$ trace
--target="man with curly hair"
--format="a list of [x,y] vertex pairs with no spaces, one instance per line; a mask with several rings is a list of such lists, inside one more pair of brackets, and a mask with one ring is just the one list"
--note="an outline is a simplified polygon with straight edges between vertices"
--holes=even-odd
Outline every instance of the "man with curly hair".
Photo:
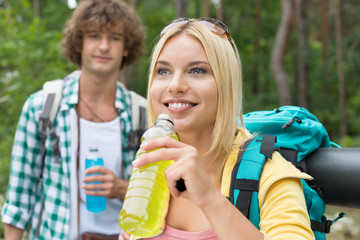
[[[5,224],[5,239],[21,239],[24,231],[29,227],[29,239],[97,239],[93,236],[101,234],[100,239],[114,235],[116,240],[121,230],[118,224],[118,217],[131,173],[131,164],[136,148],[128,146],[126,139],[132,130],[131,96],[128,90],[118,81],[120,70],[138,60],[144,49],[144,31],[142,23],[134,10],[121,0],[83,0],[75,10],[65,26],[61,44],[65,57],[78,66],[80,71],[67,77],[64,82],[60,104],[54,123],[54,128],[57,136],[60,155],[60,161],[54,161],[53,142],[48,136],[45,143],[46,151],[43,163],[41,155],[41,145],[39,121],[44,100],[44,90],[38,91],[29,97],[23,107],[13,145],[11,171],[6,202],[2,210],[2,220]],[[101,196],[106,197],[106,210],[97,214],[86,209],[86,195]],[[85,170],[85,158],[91,146],[97,146],[104,161],[104,167],[96,166]],[[42,177],[43,181],[38,180]]]

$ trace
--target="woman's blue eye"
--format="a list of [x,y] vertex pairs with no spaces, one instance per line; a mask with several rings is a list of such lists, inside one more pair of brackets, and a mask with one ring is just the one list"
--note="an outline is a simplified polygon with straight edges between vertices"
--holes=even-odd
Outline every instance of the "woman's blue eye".
[[160,69],[156,72],[160,75],[164,75],[169,74],[169,71],[166,69]]
[[190,70],[190,73],[195,74],[200,74],[208,72],[204,69],[202,68],[201,68],[194,68]]

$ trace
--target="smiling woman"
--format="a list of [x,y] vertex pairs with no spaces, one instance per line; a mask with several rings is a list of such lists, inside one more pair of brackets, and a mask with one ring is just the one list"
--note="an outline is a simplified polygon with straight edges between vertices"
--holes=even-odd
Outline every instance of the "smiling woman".
[[[168,187],[172,194],[166,219],[166,226],[163,234],[152,239],[188,239],[261,239],[270,237],[274,239],[314,239],[312,233],[302,192],[300,178],[308,178],[294,168],[289,166],[281,156],[277,158],[275,166],[265,167],[263,175],[268,182],[264,186],[261,180],[259,191],[266,192],[270,200],[263,203],[260,227],[260,231],[221,194],[222,173],[226,162],[232,162],[240,147],[252,136],[243,128],[237,126],[236,119],[242,116],[241,111],[242,79],[240,58],[226,25],[214,19],[177,19],[164,28],[159,41],[154,49],[151,62],[148,89],[149,125],[153,125],[157,115],[161,113],[170,114],[174,119],[175,126],[180,142],[166,138],[155,139],[142,146],[143,150],[150,151],[133,163],[134,167],[140,167],[156,161],[172,159],[176,162],[165,170]],[[176,187],[176,182],[182,178],[186,186],[186,192],[179,192]],[[287,166],[283,173],[278,173],[279,166]],[[126,233],[122,233],[119,239],[125,239],[129,237]],[[274,204],[278,206],[287,206],[286,209],[273,208]],[[283,220],[294,225],[283,225]],[[281,182],[274,176],[281,176]]]
[[[247,130],[238,126],[236,119],[242,120],[242,79],[240,58],[233,40],[225,24],[214,19],[181,19],[174,21],[165,27],[161,33],[159,41],[153,50],[148,85],[148,112],[149,126],[153,125],[156,118],[161,112],[173,116],[176,134],[177,132],[180,142],[169,138],[159,138],[152,140],[140,147],[148,152],[132,163],[134,167],[141,167],[147,164],[172,158],[175,162],[164,171],[171,195],[164,233],[151,239],[157,240],[168,239],[248,239],[314,239],[307,213],[300,178],[311,178],[301,173],[278,154],[274,153],[273,158],[265,164],[258,191],[266,196],[261,205],[260,227],[258,229],[227,199],[228,195],[224,189],[229,187],[222,178],[225,163],[234,163],[245,142],[252,137]],[[178,179],[183,179],[187,190],[181,193],[176,187]],[[129,235],[123,232],[119,239],[128,239]]]

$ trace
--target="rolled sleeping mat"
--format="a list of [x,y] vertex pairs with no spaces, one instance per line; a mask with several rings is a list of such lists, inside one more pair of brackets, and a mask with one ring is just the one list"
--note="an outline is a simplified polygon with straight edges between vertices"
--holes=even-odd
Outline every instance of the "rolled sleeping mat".
[[307,166],[307,172],[313,177],[316,184],[322,191],[324,195],[324,200],[326,204],[360,208],[360,148],[320,148],[312,153],[306,158]]

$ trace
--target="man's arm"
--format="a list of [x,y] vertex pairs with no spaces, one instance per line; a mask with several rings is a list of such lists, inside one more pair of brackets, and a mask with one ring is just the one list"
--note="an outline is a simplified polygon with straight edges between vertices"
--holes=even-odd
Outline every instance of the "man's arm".
[[4,229],[4,240],[22,240],[23,230],[12,225],[8,224],[4,224],[5,228]]

